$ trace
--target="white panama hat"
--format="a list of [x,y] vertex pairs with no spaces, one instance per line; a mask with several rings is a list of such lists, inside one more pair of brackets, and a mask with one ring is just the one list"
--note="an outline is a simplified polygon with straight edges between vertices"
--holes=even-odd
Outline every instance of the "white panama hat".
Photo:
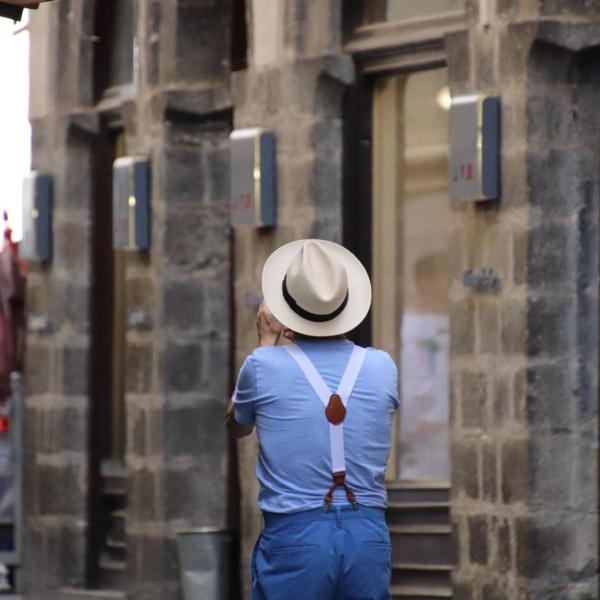
[[371,285],[367,272],[355,255],[341,245],[329,241],[316,239],[305,239],[291,242],[275,250],[266,261],[262,273],[262,290],[266,304],[275,317],[286,327],[297,333],[317,337],[338,336],[354,329],[367,315],[371,302]]

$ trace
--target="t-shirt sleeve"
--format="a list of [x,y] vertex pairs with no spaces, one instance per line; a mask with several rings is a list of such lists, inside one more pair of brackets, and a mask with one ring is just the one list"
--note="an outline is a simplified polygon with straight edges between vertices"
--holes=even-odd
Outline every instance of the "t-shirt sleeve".
[[389,375],[387,378],[388,384],[388,393],[394,409],[398,409],[400,405],[399,395],[398,369],[396,364],[387,352],[385,353],[386,363]]
[[256,365],[252,356],[248,356],[245,360],[238,377],[236,388],[233,395],[234,412],[235,420],[242,425],[252,425],[255,421],[255,405],[258,397],[257,390]]

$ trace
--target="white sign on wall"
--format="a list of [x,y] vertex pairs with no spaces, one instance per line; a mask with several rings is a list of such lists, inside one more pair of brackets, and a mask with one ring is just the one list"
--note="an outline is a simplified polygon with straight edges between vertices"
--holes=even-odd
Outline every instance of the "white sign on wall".
[[453,97],[450,111],[450,197],[455,200],[489,200],[499,198],[500,166],[500,99],[497,97],[478,94]]

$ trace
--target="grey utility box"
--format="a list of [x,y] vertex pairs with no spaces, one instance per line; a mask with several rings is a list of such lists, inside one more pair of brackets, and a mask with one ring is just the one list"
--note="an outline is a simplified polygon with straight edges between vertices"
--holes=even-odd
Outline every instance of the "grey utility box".
[[50,259],[52,255],[52,217],[53,201],[52,192],[53,188],[52,176],[41,174],[34,171],[25,177],[23,185],[23,200],[22,204],[23,214],[23,238],[19,246],[19,253],[22,258],[32,261],[45,261]]
[[150,172],[149,161],[144,157],[129,156],[116,159],[113,165],[113,244],[114,248],[133,250],[147,250],[150,246]]
[[499,97],[480,94],[453,97],[450,112],[450,195],[453,200],[491,200],[500,197],[500,101]]
[[276,142],[274,133],[257,128],[235,130],[230,134],[231,204],[231,223],[233,227],[249,226],[258,228],[276,225],[277,186],[276,181]]

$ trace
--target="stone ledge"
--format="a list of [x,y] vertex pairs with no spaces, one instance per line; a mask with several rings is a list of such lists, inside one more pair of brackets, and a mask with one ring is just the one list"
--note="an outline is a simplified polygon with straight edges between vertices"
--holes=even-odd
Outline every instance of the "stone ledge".
[[125,592],[104,590],[92,590],[68,588],[62,588],[61,593],[60,600],[128,600]]
[[168,88],[157,93],[151,98],[152,111],[156,116],[161,115],[167,119],[176,115],[185,115],[207,120],[216,115],[220,115],[233,109],[232,101],[228,89],[221,85],[211,87],[197,88],[192,87],[182,88]]

